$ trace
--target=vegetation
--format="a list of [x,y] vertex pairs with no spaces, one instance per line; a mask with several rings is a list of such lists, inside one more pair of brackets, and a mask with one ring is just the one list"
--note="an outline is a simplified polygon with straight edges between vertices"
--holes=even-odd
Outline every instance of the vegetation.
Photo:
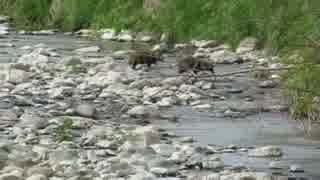
[[56,133],[56,140],[61,143],[61,142],[66,141],[71,141],[72,139],[72,134],[71,136],[70,131],[73,127],[73,120],[69,118],[65,118],[62,125],[57,128]]
[[[235,47],[242,38],[249,36],[257,37],[270,52],[280,54],[287,63],[291,64],[294,68],[284,75],[283,80],[286,94],[287,94],[293,116],[302,119],[310,119],[310,114],[315,114],[314,101],[318,96],[316,92],[320,89],[319,62],[315,56],[320,48],[318,44],[320,37],[320,1],[316,0],[198,0],[194,1],[176,0],[161,0],[161,6],[155,12],[148,12],[143,7],[143,0],[89,0],[85,1],[75,0],[9,0],[0,2],[0,10],[11,16],[18,27],[31,28],[61,28],[65,30],[75,30],[88,27],[100,29],[99,28],[131,29],[136,31],[169,32],[174,33],[179,40],[202,39],[212,39],[229,43]],[[300,58],[287,57],[293,52]]]

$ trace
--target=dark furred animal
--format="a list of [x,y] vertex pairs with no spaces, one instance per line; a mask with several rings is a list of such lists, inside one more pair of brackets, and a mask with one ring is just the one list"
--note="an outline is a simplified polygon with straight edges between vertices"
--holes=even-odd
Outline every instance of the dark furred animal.
[[214,66],[212,63],[202,60],[197,59],[191,56],[189,56],[184,58],[180,60],[179,60],[177,65],[178,67],[178,73],[180,74],[185,72],[192,71],[195,73],[197,73],[200,71],[209,71],[213,73],[214,73]]
[[145,52],[136,52],[131,54],[130,54],[129,58],[128,63],[133,69],[136,69],[136,65],[141,64],[147,64],[148,67],[151,67],[152,64],[157,64],[158,61],[163,61],[162,57],[158,54],[157,53]]

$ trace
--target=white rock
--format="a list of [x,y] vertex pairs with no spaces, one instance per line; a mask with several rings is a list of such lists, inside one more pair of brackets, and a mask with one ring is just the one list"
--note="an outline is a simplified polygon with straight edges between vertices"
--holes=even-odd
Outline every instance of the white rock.
[[296,165],[291,165],[290,168],[290,172],[300,173],[305,171],[304,170],[302,166],[295,164]]
[[158,179],[152,174],[147,172],[140,172],[134,175],[131,175],[129,179],[130,180],[154,180]]
[[269,168],[274,169],[289,169],[289,165],[287,163],[280,161],[273,161],[269,163]]
[[185,82],[185,79],[182,77],[170,77],[172,78],[167,78],[163,80],[162,80],[161,84],[163,85],[174,86],[179,86]]
[[144,36],[142,37],[141,37],[140,41],[145,42],[149,42],[153,40],[152,36]]
[[252,157],[277,157],[282,156],[283,153],[280,147],[274,146],[264,146],[266,147],[257,148],[249,151],[248,155]]
[[13,172],[9,173],[7,173],[0,175],[0,180],[22,180],[23,178],[22,174]]
[[208,159],[205,159],[202,163],[203,168],[208,169],[219,169],[224,167],[224,165],[223,160],[222,162],[219,158],[215,157],[212,157]]
[[37,35],[54,35],[55,33],[55,31],[53,30],[39,30],[41,31],[36,31],[32,32],[32,34]]
[[141,141],[143,142],[143,146],[146,147],[147,147],[154,144],[159,144],[160,142],[160,135],[156,128],[155,128],[152,126],[146,126],[144,127],[139,127],[135,129],[132,133],[136,140]]
[[120,33],[117,37],[117,40],[127,42],[133,41],[133,39],[132,35],[125,33],[121,34]]
[[116,34],[115,30],[111,29],[108,29],[105,31],[104,32],[101,36],[101,39],[108,40],[112,40],[116,39]]
[[31,176],[26,179],[27,180],[45,180],[49,179],[45,176],[40,174],[35,174]]
[[88,117],[93,117],[95,115],[96,109],[94,106],[95,105],[89,104],[81,104],[79,105],[75,108],[75,112],[81,116]]
[[8,35],[10,33],[6,30],[0,30],[0,35]]
[[160,116],[160,112],[158,108],[155,106],[151,106],[153,105],[147,106],[140,105],[136,106],[129,110],[128,113],[130,116],[137,117],[158,117]]
[[105,87],[108,85],[120,83],[124,82],[128,79],[127,78],[126,74],[122,72],[110,71],[108,72],[100,72],[96,74],[93,76],[86,78],[86,82],[87,81],[89,86]]
[[257,85],[261,88],[272,88],[276,87],[278,83],[276,81],[270,80],[266,80],[261,82]]
[[14,47],[15,47],[15,45],[10,43],[0,43],[0,48]]
[[169,157],[176,151],[174,147],[172,145],[164,144],[155,144],[150,146],[154,149],[155,153],[156,151],[159,155]]
[[80,53],[85,53],[98,52],[102,49],[101,48],[97,46],[94,46],[90,47],[86,47],[75,50],[75,52]]
[[161,107],[169,107],[173,105],[177,104],[178,101],[177,98],[173,97],[166,97],[162,98],[159,102],[156,103]]
[[10,17],[9,16],[5,16],[1,15],[0,18],[0,23],[5,23],[9,21]]
[[208,109],[212,108],[212,105],[210,104],[202,104],[198,105],[192,107],[194,108],[197,109]]
[[192,40],[191,43],[192,44],[197,47],[200,48],[205,48],[214,47],[218,45],[218,42],[214,40],[202,40],[196,41],[198,40]]
[[256,50],[258,42],[258,39],[251,37],[249,37],[241,41],[237,49],[236,48],[236,53],[240,53],[239,54],[245,53]]
[[214,174],[210,174],[202,177],[202,180],[222,180],[220,178],[220,174],[218,173],[212,173]]
[[150,173],[151,172],[156,175],[161,176],[168,174],[169,170],[167,168],[159,167],[154,167],[150,169]]
[[11,68],[9,68],[8,70],[7,68],[7,72],[6,76],[7,75],[5,79],[6,79],[6,81],[14,84],[18,84],[26,82],[30,79],[31,75],[32,74],[23,70]]
[[235,53],[228,50],[219,50],[221,51],[216,51],[211,53],[209,59],[215,63],[224,64],[232,64],[238,62],[240,59],[240,57]]
[[48,57],[40,54],[41,49],[37,49],[32,52],[32,53],[24,55],[23,55],[18,59],[18,63],[20,63],[26,65],[30,65],[41,69],[45,69],[48,68],[49,70],[48,64],[49,60]]

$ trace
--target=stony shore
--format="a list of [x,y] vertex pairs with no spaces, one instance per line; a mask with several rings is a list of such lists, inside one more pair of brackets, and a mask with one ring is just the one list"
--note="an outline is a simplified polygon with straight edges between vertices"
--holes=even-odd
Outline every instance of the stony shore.
[[[248,38],[241,43],[234,53],[227,45],[220,45],[213,41],[193,41],[188,44],[176,44],[174,50],[168,50],[163,42],[156,44],[153,48],[162,50],[166,56],[165,62],[148,69],[142,66],[135,72],[126,63],[129,51],[118,51],[106,54],[98,45],[72,50],[72,56],[61,55],[58,50],[45,44],[17,47],[11,42],[0,44],[0,48],[18,48],[20,53],[11,63],[0,64],[0,111],[1,127],[0,156],[0,180],[65,180],[92,180],[151,180],[155,179],[166,180],[200,179],[205,180],[270,180],[275,177],[267,173],[255,171],[246,167],[228,166],[219,158],[219,154],[243,152],[249,156],[266,158],[273,157],[281,157],[284,152],[277,146],[253,147],[230,146],[221,148],[212,146],[199,147],[193,144],[194,139],[190,137],[179,137],[160,128],[153,126],[153,122],[162,120],[179,121],[179,117],[166,113],[168,109],[179,106],[188,106],[200,111],[213,111],[216,117],[238,118],[265,111],[286,111],[286,105],[280,100],[277,88],[280,76],[275,73],[263,73],[265,77],[255,81],[250,75],[237,74],[230,76],[222,76],[215,79],[205,72],[199,75],[204,78],[176,75],[175,62],[172,58],[191,45],[195,49],[194,56],[200,58],[206,58],[216,64],[218,75],[220,65],[231,66],[240,59],[246,62],[240,66],[245,70],[252,67],[277,68],[284,66],[276,62],[277,57],[267,57],[262,50],[257,50],[257,41],[253,38]],[[140,41],[148,43],[152,40],[152,36],[133,37],[128,31],[117,35],[111,30],[103,30],[101,38],[118,41]],[[0,16],[0,37],[4,38],[11,33],[42,35],[54,35],[57,31],[49,30],[33,32],[15,32],[10,29],[7,18]],[[293,171],[304,171],[299,167],[281,167],[281,164],[273,163],[274,168],[281,168]],[[86,36],[92,31],[80,31],[78,35]],[[243,79],[252,79],[243,87]],[[289,177],[276,177],[283,180]]]

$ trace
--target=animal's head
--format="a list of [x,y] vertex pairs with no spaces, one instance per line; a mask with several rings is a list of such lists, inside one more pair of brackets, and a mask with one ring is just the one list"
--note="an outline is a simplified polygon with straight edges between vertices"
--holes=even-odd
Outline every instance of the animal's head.
[[213,64],[209,62],[204,62],[200,64],[201,67],[199,68],[206,71],[210,71],[210,72],[214,73],[214,64]]
[[158,51],[155,51],[154,50],[153,55],[157,61],[159,61],[163,62],[164,60],[164,58],[162,54]]

